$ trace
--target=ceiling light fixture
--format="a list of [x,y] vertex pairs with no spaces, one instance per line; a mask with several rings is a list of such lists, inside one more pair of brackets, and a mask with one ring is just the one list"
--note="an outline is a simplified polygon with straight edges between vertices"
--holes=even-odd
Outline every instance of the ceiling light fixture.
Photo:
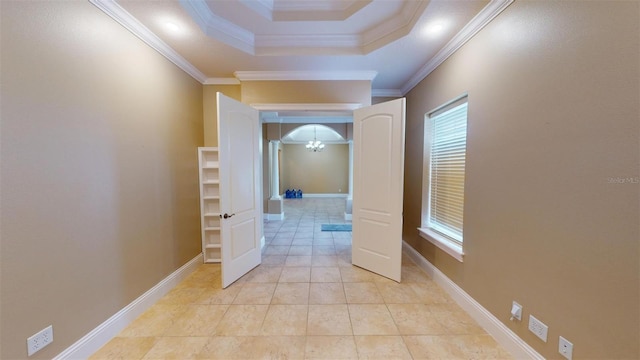
[[311,152],[320,152],[324,149],[325,145],[325,144],[320,143],[322,142],[318,140],[317,139],[316,127],[314,125],[314,140],[310,140],[306,146],[307,150]]
[[425,27],[423,33],[426,35],[436,35],[440,33],[444,30],[445,26],[442,22],[437,22],[429,25]]
[[165,22],[165,24],[164,25],[168,32],[176,34],[181,32],[181,27],[176,24],[172,22]]

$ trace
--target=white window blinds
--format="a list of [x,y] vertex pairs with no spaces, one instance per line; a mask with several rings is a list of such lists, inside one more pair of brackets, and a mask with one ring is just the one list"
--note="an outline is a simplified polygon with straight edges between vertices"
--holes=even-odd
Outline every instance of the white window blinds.
[[463,214],[467,120],[467,101],[461,104],[437,113],[430,115],[431,136],[430,155],[430,179],[428,227],[437,232],[460,243],[463,241]]

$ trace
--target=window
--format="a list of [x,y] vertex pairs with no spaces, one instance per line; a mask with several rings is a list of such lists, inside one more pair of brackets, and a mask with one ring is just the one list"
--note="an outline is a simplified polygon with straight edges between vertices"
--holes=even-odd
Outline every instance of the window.
[[467,99],[465,95],[425,115],[425,149],[423,187],[423,218],[420,230],[421,235],[460,261],[462,260],[464,192],[466,149],[467,121]]

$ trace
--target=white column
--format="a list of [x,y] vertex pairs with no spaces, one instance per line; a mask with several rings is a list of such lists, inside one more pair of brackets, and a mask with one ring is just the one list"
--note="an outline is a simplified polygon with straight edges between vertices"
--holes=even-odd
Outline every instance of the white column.
[[349,140],[349,192],[348,199],[352,200],[353,194],[353,140]]
[[270,142],[271,148],[271,157],[272,155],[271,164],[271,192],[272,196],[271,199],[276,200],[281,199],[279,192],[279,171],[278,156],[279,140],[273,140]]
[[353,140],[349,140],[349,191],[348,196],[346,202],[345,216],[345,220],[352,220],[352,213],[353,191]]

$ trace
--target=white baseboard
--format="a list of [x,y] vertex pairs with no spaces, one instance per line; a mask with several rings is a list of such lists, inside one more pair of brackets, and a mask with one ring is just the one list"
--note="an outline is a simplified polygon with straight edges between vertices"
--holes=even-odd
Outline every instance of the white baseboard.
[[284,220],[285,216],[284,217],[284,212],[283,212],[279,214],[274,214],[266,213],[263,215],[263,219],[267,221],[280,221]]
[[544,357],[529,345],[497,318],[474,299],[408,244],[403,241],[403,251],[422,269],[441,287],[489,334],[503,347],[513,355],[517,359],[529,359],[544,360]]
[[200,254],[175,271],[139,297],[112,316],[68,348],[53,358],[54,360],[73,359],[87,359],[108,342],[140,315],[149,308],[161,298],[169,291],[194,271],[203,261],[203,256],[201,252]]
[[342,193],[323,193],[311,194],[303,193],[303,198],[344,198],[348,197],[348,194]]

